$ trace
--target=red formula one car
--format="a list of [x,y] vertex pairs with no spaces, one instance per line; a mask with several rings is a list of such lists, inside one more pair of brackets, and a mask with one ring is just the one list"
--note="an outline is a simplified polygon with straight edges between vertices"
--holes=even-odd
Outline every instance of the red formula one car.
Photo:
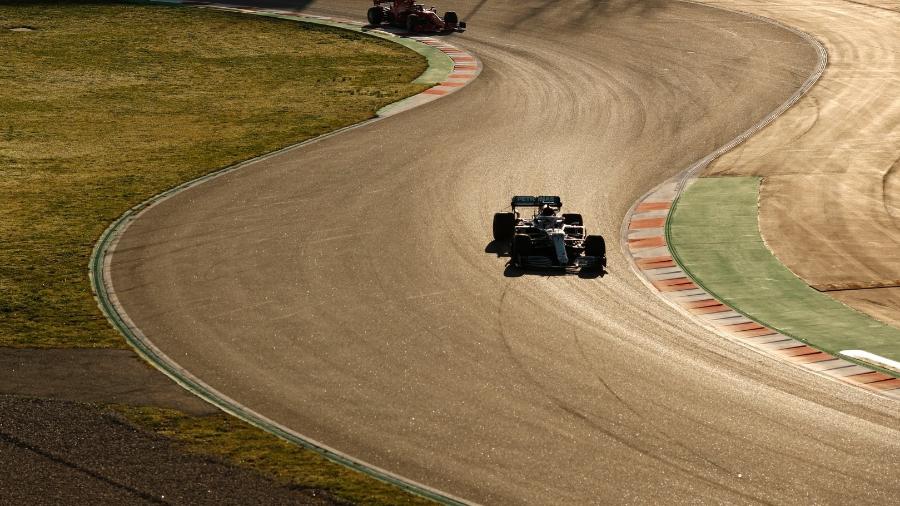
[[421,32],[441,32],[464,31],[467,23],[459,21],[457,14],[452,11],[447,11],[441,19],[434,7],[426,8],[421,4],[417,4],[412,0],[373,0],[374,6],[368,9],[367,17],[370,24],[376,26],[386,22],[397,27],[406,28],[410,33]]

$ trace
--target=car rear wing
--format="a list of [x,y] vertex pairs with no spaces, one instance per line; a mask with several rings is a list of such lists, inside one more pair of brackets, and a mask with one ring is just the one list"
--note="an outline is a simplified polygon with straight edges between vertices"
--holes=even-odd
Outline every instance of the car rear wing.
[[558,209],[562,207],[562,202],[560,196],[512,196],[511,208],[522,207],[541,207],[545,205]]

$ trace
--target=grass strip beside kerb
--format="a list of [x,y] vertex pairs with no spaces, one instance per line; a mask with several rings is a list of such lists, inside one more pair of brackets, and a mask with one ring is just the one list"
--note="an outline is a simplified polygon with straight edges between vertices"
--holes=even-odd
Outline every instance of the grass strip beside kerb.
[[764,244],[758,228],[758,194],[760,178],[753,177],[698,178],[685,189],[674,206],[666,225],[667,239],[673,255],[684,270],[712,295],[753,320],[832,354],[849,349],[862,349],[893,360],[900,360],[900,330],[892,327],[850,308],[810,287],[782,264]]

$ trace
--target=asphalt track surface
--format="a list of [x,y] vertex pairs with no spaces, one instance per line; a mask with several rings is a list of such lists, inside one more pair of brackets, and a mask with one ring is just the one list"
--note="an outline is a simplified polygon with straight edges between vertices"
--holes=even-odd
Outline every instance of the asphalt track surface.
[[[675,2],[457,2],[453,5],[471,29],[452,41],[478,55],[485,67],[481,77],[460,92],[420,108],[269,159],[186,191],[154,207],[128,228],[114,252],[111,268],[115,290],[128,315],[158,347],[202,380],[267,417],[362,460],[472,501],[488,503],[729,502],[893,502],[900,492],[900,413],[895,403],[776,362],[699,328],[653,296],[628,268],[617,239],[624,213],[644,192],[737,135],[786,100],[814,68],[814,51],[795,34],[759,20],[695,4]],[[599,279],[510,272],[490,242],[490,220],[514,193],[557,193],[608,241],[610,272]],[[362,18],[361,2],[338,1],[305,6],[310,13]]]

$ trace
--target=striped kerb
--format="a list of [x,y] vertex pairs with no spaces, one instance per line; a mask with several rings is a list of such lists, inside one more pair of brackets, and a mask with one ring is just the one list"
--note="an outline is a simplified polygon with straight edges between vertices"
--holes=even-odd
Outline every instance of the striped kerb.
[[822,375],[899,400],[900,396],[900,379],[850,362],[818,349],[811,345],[781,334],[777,331],[742,315],[733,308],[707,292],[686,272],[677,264],[667,244],[664,227],[673,203],[680,190],[679,180],[671,180],[662,184],[636,204],[626,219],[624,236],[627,256],[655,293],[677,307],[704,326],[760,352]]

